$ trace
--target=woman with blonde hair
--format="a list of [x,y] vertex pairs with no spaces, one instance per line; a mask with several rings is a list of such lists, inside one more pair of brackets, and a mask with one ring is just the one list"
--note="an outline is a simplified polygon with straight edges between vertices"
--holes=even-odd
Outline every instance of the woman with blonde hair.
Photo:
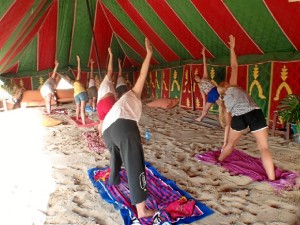
[[229,35],[230,41],[229,41],[231,57],[231,75],[229,83],[225,82],[220,83],[217,89],[218,89],[219,94],[224,98],[220,105],[220,110],[224,115],[226,121],[224,135],[224,143],[218,160],[221,161],[225,160],[233,151],[233,146],[235,146],[241,136],[243,130],[249,127],[256,140],[259,149],[261,153],[262,163],[269,180],[275,180],[275,175],[274,166],[271,153],[269,149],[268,140],[268,127],[266,123],[265,117],[262,111],[244,89],[237,86],[237,71],[238,65],[234,49],[235,45],[235,38],[231,35]]

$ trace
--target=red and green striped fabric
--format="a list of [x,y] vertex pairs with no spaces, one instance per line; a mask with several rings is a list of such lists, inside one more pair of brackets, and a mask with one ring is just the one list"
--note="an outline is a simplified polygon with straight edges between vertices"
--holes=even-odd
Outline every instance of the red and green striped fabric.
[[[300,32],[300,2],[290,2],[286,0],[213,0],[67,0],[0,0],[0,79],[12,79],[18,84],[28,89],[37,89],[53,69],[55,58],[60,62],[58,71],[73,79],[71,71],[76,70],[76,55],[80,55],[82,71],[89,72],[89,59],[95,60],[95,73],[99,75],[100,80],[105,73],[108,59],[108,47],[112,48],[115,73],[117,68],[117,58],[123,58],[123,71],[127,80],[128,87],[132,87],[138,76],[138,72],[146,53],[144,45],[145,36],[150,40],[154,48],[150,69],[151,78],[148,77],[144,92],[153,97],[179,97],[181,106],[189,109],[202,107],[202,100],[197,87],[193,87],[194,95],[193,101],[187,101],[191,96],[184,92],[184,85],[192,82],[186,78],[186,70],[190,80],[197,71],[202,76],[202,60],[201,49],[205,46],[209,72],[217,83],[229,78],[230,68],[228,37],[231,34],[235,36],[239,68],[238,84],[249,92],[263,110],[267,117],[271,116],[279,101],[288,93],[300,94],[299,90]],[[288,77],[283,82],[282,73],[288,73]],[[160,87],[150,86],[156,80]],[[283,87],[280,92],[276,93],[279,87]],[[259,76],[255,78],[254,74],[258,72]],[[180,89],[174,84],[178,82]]]
[[33,74],[52,70],[55,58],[59,60],[61,69],[76,66],[76,55],[80,55],[83,69],[87,69],[90,57],[97,61],[97,68],[105,71],[107,62],[107,47],[112,46],[115,54],[125,59],[124,68],[130,70],[133,65],[137,69],[141,64],[146,53],[144,47],[144,40],[145,36],[149,38],[155,49],[151,64],[157,68],[166,68],[175,63],[183,65],[188,60],[201,60],[201,50],[204,45],[207,50],[207,57],[214,61],[214,64],[229,65],[228,35],[233,34],[236,38],[236,52],[239,57],[240,64],[252,64],[257,62],[282,60],[289,61],[299,59],[300,39],[300,2],[289,2],[285,0],[279,0],[275,3],[271,0],[228,0],[224,1],[196,0],[126,0],[76,0],[70,1],[48,0],[6,0],[0,2],[0,28],[2,32],[0,39],[0,76],[22,77],[29,72]]

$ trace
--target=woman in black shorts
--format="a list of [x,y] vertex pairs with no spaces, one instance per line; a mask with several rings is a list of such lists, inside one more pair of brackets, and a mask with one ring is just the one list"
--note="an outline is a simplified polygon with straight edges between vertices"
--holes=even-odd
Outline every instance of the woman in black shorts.
[[218,159],[222,161],[231,154],[233,148],[241,136],[244,129],[249,128],[255,138],[262,157],[262,162],[267,175],[270,180],[275,180],[274,166],[271,153],[269,149],[268,140],[268,127],[266,123],[265,117],[262,111],[248,94],[246,91],[241,88],[236,86],[237,82],[237,69],[238,65],[234,49],[235,45],[235,39],[231,34],[230,38],[231,66],[231,74],[230,83],[222,82],[218,87],[218,92],[223,98],[220,109],[224,114],[226,122],[224,136],[224,142],[221,153]]

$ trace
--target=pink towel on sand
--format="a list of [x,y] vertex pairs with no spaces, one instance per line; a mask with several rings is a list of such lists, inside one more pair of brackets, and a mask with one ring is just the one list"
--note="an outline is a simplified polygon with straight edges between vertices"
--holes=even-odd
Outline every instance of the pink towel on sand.
[[98,153],[104,153],[107,148],[106,147],[104,142],[102,138],[99,141],[99,132],[97,131],[86,131],[82,133],[82,134],[87,143],[89,150]]
[[200,154],[194,156],[199,160],[210,164],[219,165],[223,167],[233,175],[239,174],[240,175],[245,175],[256,181],[266,181],[273,187],[278,191],[283,190],[290,190],[294,188],[296,184],[296,180],[300,175],[300,174],[290,171],[285,171],[275,167],[276,180],[272,181],[269,180],[266,173],[264,169],[260,158],[256,158],[249,155],[240,150],[235,149],[230,156],[227,157],[222,163],[217,160],[220,154],[220,150],[216,151],[210,151]]

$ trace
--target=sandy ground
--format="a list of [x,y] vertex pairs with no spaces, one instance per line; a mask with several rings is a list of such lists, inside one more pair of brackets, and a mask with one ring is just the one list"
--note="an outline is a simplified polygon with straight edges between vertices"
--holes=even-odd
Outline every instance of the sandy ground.
[[[31,224],[71,224],[90,225],[94,224],[109,225],[122,225],[123,221],[119,212],[101,198],[87,176],[87,170],[96,166],[100,167],[109,166],[110,153],[107,151],[101,155],[90,151],[82,136],[82,132],[96,128],[79,128],[70,120],[68,115],[52,115],[52,117],[64,121],[64,124],[53,127],[45,127],[41,125],[41,114],[45,108],[29,108],[0,113],[0,119],[1,155],[0,159],[1,183],[0,195],[1,203],[1,224],[27,225]],[[143,136],[147,127],[151,132],[151,140],[144,143],[145,158],[164,176],[175,181],[179,187],[214,210],[214,214],[191,224],[205,224],[209,225],[228,224],[240,225],[244,224],[267,225],[300,225],[300,189],[278,193],[274,192],[273,188],[264,182],[254,182],[243,176],[231,176],[219,167],[205,164],[198,161],[194,158],[195,154],[204,152],[211,148],[216,149],[222,145],[223,135],[222,130],[209,128],[185,122],[180,119],[183,115],[190,116],[195,116],[197,112],[183,110],[178,107],[170,109],[160,109],[144,106],[140,127]],[[300,173],[300,145],[277,136],[269,139],[275,165],[283,169],[292,170]],[[240,141],[237,147],[254,156],[260,156],[252,135],[247,133]],[[74,115],[74,104],[65,104],[61,108],[69,108],[69,114]],[[97,118],[96,113],[90,117]]]

